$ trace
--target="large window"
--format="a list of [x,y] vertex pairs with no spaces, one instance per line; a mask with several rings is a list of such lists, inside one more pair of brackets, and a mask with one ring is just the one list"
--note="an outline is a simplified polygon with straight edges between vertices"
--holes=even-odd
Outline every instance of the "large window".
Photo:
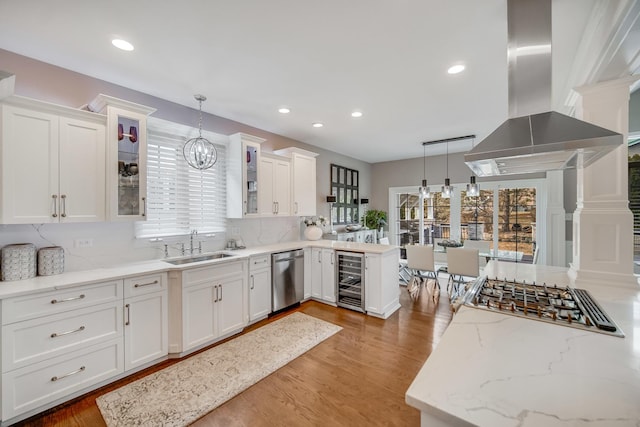
[[226,223],[226,148],[223,137],[203,131],[203,136],[216,144],[218,159],[216,164],[208,170],[200,171],[188,166],[182,154],[182,147],[187,139],[197,135],[197,129],[179,125],[157,119],[149,119],[147,134],[147,168],[148,172],[147,183],[147,221],[136,222],[136,238],[146,238],[189,234],[193,229],[201,233],[224,232]]
[[420,198],[417,187],[391,189],[390,195],[394,194],[395,204],[392,218],[395,236],[394,244],[403,245],[413,243],[435,244],[439,239],[479,240],[488,242],[488,246],[497,258],[502,260],[522,262],[532,262],[534,250],[536,249],[536,224],[538,189],[541,181],[530,180],[483,183],[479,196],[468,196],[461,185],[456,186],[453,198],[442,198],[441,193],[433,192],[431,198]]

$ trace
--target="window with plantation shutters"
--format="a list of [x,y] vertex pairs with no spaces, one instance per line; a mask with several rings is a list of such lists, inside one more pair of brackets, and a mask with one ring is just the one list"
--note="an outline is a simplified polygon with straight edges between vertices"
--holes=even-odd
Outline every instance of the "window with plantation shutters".
[[216,145],[218,160],[212,168],[202,171],[189,167],[182,154],[182,148],[186,140],[197,135],[197,129],[153,118],[148,120],[147,139],[147,220],[136,223],[136,238],[153,238],[188,234],[193,230],[203,233],[224,232],[226,223],[226,136],[203,131],[201,135]]

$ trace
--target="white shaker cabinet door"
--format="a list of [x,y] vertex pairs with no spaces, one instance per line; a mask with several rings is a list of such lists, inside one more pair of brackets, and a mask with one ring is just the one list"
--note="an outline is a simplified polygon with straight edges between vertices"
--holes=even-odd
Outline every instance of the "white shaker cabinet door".
[[322,249],[322,299],[327,302],[336,304],[335,267],[335,252],[331,249]]
[[253,322],[267,317],[271,310],[272,303],[271,298],[271,269],[267,268],[253,271],[250,272],[249,285],[250,299],[249,306],[250,310],[249,321]]
[[105,163],[105,125],[61,117],[59,127],[60,135],[59,162],[60,222],[95,222],[104,221],[106,216],[106,186]]
[[224,336],[242,329],[246,325],[243,306],[247,297],[245,290],[246,276],[242,277],[228,278],[220,282],[218,286],[218,300],[215,306],[217,312],[218,328],[218,336]]
[[126,299],[125,304],[125,370],[132,369],[168,355],[167,291],[165,290]]
[[58,222],[58,168],[59,120],[57,115],[5,105],[2,107],[2,172],[2,223],[12,224],[25,223],[45,223]]
[[292,185],[293,215],[300,216],[309,216],[316,215],[316,158],[294,153],[292,155]]

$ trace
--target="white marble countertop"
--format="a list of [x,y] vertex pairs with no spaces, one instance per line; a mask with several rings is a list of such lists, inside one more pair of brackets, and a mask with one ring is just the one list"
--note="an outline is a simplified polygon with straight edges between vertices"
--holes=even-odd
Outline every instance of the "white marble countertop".
[[29,279],[14,281],[0,281],[0,299],[32,293],[58,289],[86,284],[90,284],[108,280],[142,275],[174,270],[181,270],[235,261],[254,255],[265,254],[307,247],[331,248],[339,250],[346,250],[373,253],[385,253],[393,250],[397,250],[397,246],[347,242],[342,242],[327,240],[320,240],[316,241],[298,241],[286,242],[232,251],[219,251],[235,255],[230,257],[179,265],[175,265],[165,262],[161,259],[144,261],[118,265],[112,267],[70,272],[49,276],[39,276]]
[[[406,393],[406,403],[422,411],[422,425],[485,426],[640,426],[640,288],[634,289],[602,285],[587,288],[607,313],[626,334],[623,338],[486,311],[464,306],[459,309],[435,350],[429,357]],[[485,269],[485,275],[562,285],[572,285],[565,268],[491,261]],[[440,304],[449,304],[444,298]]]

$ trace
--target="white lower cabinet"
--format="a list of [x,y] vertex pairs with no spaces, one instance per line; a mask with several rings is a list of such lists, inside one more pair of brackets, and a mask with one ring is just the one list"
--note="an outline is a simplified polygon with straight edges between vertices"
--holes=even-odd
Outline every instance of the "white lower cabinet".
[[272,305],[271,257],[268,253],[267,255],[252,256],[249,260],[249,322],[252,323],[265,318],[271,313]]
[[393,250],[381,254],[365,253],[365,309],[368,314],[376,317],[387,318],[400,308],[399,297],[400,289],[398,285],[398,268],[399,250]]
[[335,284],[335,253],[333,249],[319,248],[311,248],[311,297],[320,301],[334,304],[336,303]]
[[214,266],[189,269],[170,276],[169,353],[183,355],[240,331],[248,324],[247,260],[238,260]]
[[124,284],[124,328],[125,370],[130,370],[144,365],[168,355],[168,298],[166,273],[125,279]]
[[129,371],[135,370],[166,357],[168,344],[167,325],[167,273],[160,273],[26,295],[2,300],[2,421],[18,420],[38,411],[62,402],[66,399],[100,386]]
[[312,296],[312,262],[313,260],[312,249],[307,247],[308,248],[304,248],[304,300],[310,299]]
[[55,403],[76,392],[84,391],[124,372],[123,319],[123,300],[122,279],[98,284],[74,287],[10,298],[2,300],[2,422]]

